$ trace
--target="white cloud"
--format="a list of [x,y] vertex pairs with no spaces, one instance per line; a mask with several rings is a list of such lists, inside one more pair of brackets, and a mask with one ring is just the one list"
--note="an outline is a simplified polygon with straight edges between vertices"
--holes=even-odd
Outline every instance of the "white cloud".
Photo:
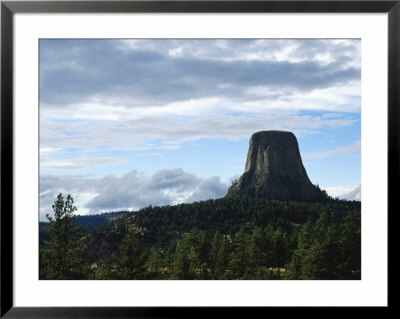
[[[252,97],[243,93],[251,87],[266,86],[286,89],[286,93],[299,91],[302,95],[314,90],[321,90],[334,87],[348,87],[360,82],[360,66],[355,61],[360,59],[359,40],[343,42],[334,42],[329,40],[249,40],[99,40],[95,41],[75,40],[58,41],[46,40],[41,41],[41,80],[40,87],[42,104],[56,104],[60,107],[70,104],[96,104],[128,107],[156,106],[182,102],[193,99],[218,97],[222,99],[251,101]],[[103,113],[99,111],[97,115],[103,118]],[[219,84],[228,84],[224,88]],[[336,102],[343,105],[338,98]]]
[[343,56],[348,57],[352,65],[360,67],[360,41],[349,39],[306,39],[302,40],[290,39],[259,39],[239,40],[233,41],[224,39],[212,40],[194,40],[190,41],[168,40],[161,41],[143,40],[128,40],[119,41],[119,48],[126,51],[133,50],[150,50],[162,53],[167,52],[172,56],[187,57],[193,57],[203,59],[209,59],[225,61],[232,61],[243,60],[250,61],[254,60],[261,61],[287,61],[295,63],[306,61],[316,61],[322,64],[328,64],[334,62],[338,57]]
[[357,184],[359,185],[344,186],[326,187],[320,187],[325,190],[326,190],[327,194],[335,198],[337,197],[341,199],[362,201],[361,200],[361,184]]
[[[350,126],[357,122],[358,118],[351,115],[338,114],[334,117],[326,117],[315,115],[303,115],[295,110],[291,111],[287,109],[277,110],[268,109],[259,103],[255,103],[246,107],[238,103],[230,105],[227,101],[208,101],[200,100],[180,105],[176,110],[171,106],[150,111],[146,109],[135,111],[124,109],[119,110],[112,107],[99,109],[105,118],[108,114],[119,119],[114,121],[89,119],[90,112],[86,110],[80,118],[80,108],[71,107],[68,111],[62,109],[58,112],[52,112],[46,117],[47,111],[43,111],[40,147],[43,155],[52,153],[50,151],[61,147],[66,148],[78,148],[89,152],[98,151],[98,147],[105,147],[111,150],[140,150],[156,148],[172,149],[179,148],[181,143],[206,138],[224,138],[234,140],[248,137],[256,131],[275,129],[291,130],[297,135],[311,134],[320,129]],[[63,121],[71,110],[75,115],[75,119],[67,122],[62,126],[49,124]],[[70,130],[75,134],[67,134]],[[96,112],[94,107],[91,112]],[[229,104],[230,108],[225,107]]]
[[354,200],[361,201],[361,185],[359,185],[352,190],[347,193],[341,195],[340,198],[346,199],[349,200]]
[[122,163],[121,159],[108,157],[88,158],[76,158],[65,160],[53,160],[46,158],[41,158],[40,165],[42,169],[54,169],[60,170],[68,169],[66,170],[75,169],[79,169],[96,166],[100,166],[109,164]]
[[111,175],[100,178],[94,178],[86,176],[65,176],[45,175],[40,178],[40,209],[41,219],[51,211],[51,205],[59,192],[72,195],[78,208],[77,214],[97,213],[107,211],[125,210],[136,209],[150,205],[167,205],[211,199],[225,196],[228,185],[221,182],[220,177],[200,178],[194,174],[188,173],[180,169],[162,169],[154,172],[151,176],[147,176],[135,170],[129,172],[119,177]]
[[353,144],[348,146],[343,146],[336,148],[332,150],[323,150],[307,154],[305,154],[302,156],[306,159],[317,159],[329,157],[339,155],[350,155],[356,152],[359,152],[361,148],[361,143],[362,142],[358,141]]
[[[60,155],[69,148],[79,149],[86,152],[102,150],[142,150],[154,148],[179,148],[182,142],[208,138],[220,138],[235,139],[246,138],[257,130],[280,129],[290,130],[297,134],[312,134],[323,128],[334,128],[352,125],[356,122],[360,111],[360,78],[359,74],[360,40],[297,40],[293,39],[227,40],[133,40],[93,41],[77,40],[60,41],[42,40],[41,45],[41,63],[40,140],[41,154],[48,156],[47,166],[70,167],[85,165],[80,162],[58,162],[50,156],[56,153]],[[305,115],[300,112],[312,110],[343,114],[333,118]]]

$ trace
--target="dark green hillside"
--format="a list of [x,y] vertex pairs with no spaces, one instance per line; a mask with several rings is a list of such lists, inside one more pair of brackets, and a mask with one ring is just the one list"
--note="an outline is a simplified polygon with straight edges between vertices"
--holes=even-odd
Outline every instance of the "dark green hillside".
[[[304,202],[272,200],[235,195],[225,198],[171,206],[149,207],[114,218],[99,226],[86,228],[73,226],[76,222],[71,214],[63,215],[59,213],[59,220],[50,220],[49,226],[43,229],[49,233],[51,240],[44,241],[40,249],[40,279],[47,279],[177,279],[361,279],[361,203],[329,199],[322,202]],[[70,273],[63,262],[59,268],[54,266],[54,260],[52,256],[68,257],[67,264],[74,268],[74,272]],[[65,247],[72,255],[59,254],[59,248]],[[73,200],[69,197],[66,203],[72,212],[76,209],[70,205]],[[58,205],[62,207],[62,198],[59,194]],[[75,244],[72,249],[66,247],[70,242]],[[65,241],[65,236],[71,237],[71,241]]]
[[270,200],[243,196],[236,196],[198,202],[190,204],[182,204],[171,206],[150,206],[123,216],[89,232],[88,237],[88,245],[92,261],[102,258],[108,258],[117,248],[126,234],[129,225],[134,225],[141,235],[139,239],[144,246],[162,249],[175,246],[176,242],[191,230],[195,229],[204,231],[209,237],[218,231],[222,234],[233,236],[242,228],[249,231],[257,227],[265,227],[271,224],[275,229],[280,228],[285,232],[290,233],[307,222],[315,222],[322,213],[335,213],[340,217],[352,211],[360,211],[360,202],[352,202],[336,200],[331,200],[321,203]]

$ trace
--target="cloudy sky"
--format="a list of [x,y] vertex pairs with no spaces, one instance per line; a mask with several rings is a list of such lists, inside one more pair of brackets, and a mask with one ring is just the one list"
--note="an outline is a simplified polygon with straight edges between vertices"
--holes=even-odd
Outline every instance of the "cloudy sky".
[[59,192],[72,194],[80,214],[86,214],[184,202],[223,197],[232,181],[243,173],[250,135],[257,131],[276,129],[293,131],[297,136],[303,161],[311,181],[327,191],[331,196],[352,199],[360,199],[360,178],[361,103],[360,74],[361,70],[360,41],[343,39],[293,40],[189,40],[185,39],[117,40],[40,40],[40,218],[51,212],[51,205]]

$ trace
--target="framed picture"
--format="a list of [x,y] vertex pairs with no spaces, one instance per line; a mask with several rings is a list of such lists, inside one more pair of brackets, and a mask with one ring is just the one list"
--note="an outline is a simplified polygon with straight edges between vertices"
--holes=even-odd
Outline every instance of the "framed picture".
[[400,3],[396,1],[1,1],[1,316],[12,317],[188,317],[195,311],[222,313],[228,307],[258,307],[389,307],[388,284],[388,229],[390,212],[396,210],[394,196],[399,183],[399,33]]

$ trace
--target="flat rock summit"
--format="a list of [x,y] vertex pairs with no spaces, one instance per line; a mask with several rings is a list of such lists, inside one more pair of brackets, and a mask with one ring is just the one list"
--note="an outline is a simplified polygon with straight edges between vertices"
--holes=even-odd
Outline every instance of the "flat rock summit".
[[312,184],[303,165],[297,140],[295,136],[291,131],[262,131],[255,133],[251,136],[245,169],[243,174],[228,190],[227,196],[238,194],[248,194],[253,196],[271,199],[287,200],[310,201],[318,200],[323,196],[321,190],[316,186]]

